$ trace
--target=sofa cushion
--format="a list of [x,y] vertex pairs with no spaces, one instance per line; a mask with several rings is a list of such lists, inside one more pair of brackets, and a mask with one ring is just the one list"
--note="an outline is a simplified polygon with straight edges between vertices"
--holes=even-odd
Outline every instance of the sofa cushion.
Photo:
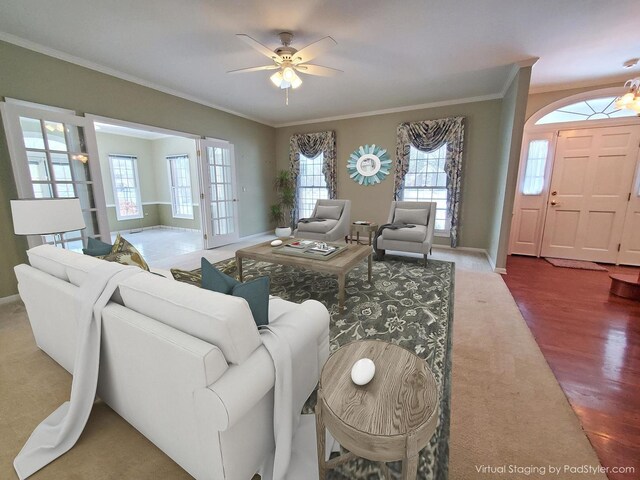
[[91,256],[98,257],[110,254],[112,250],[113,245],[91,237],[88,238],[87,248],[83,248],[82,251],[85,254]]
[[148,265],[138,250],[130,243],[119,234],[118,234],[111,251],[111,253],[101,257],[105,260],[120,263],[124,265],[128,265],[137,266],[147,271],[150,270]]
[[339,220],[342,212],[342,206],[337,205],[333,206],[325,205],[318,205],[316,208],[316,212],[315,217],[318,218],[328,219]]
[[408,224],[423,225],[427,225],[428,221],[428,216],[429,212],[425,209],[406,209],[396,208],[394,216],[394,222],[399,222]]
[[229,363],[242,364],[261,343],[260,337],[249,306],[244,299],[217,293],[155,275],[146,274],[132,276],[121,283],[119,288],[125,306],[133,310],[214,345],[220,349]]
[[88,271],[100,265],[101,260],[87,255],[82,255],[72,251],[44,244],[30,249],[27,252],[30,265],[35,268],[74,285],[79,286],[83,283]]
[[254,320],[257,326],[266,325],[269,323],[269,297],[270,279],[268,276],[262,277],[243,283],[218,270],[215,266],[211,265],[205,258],[201,259],[202,280],[201,284],[203,288],[213,291],[245,299],[250,307]]
[[410,242],[416,242],[420,243],[425,240],[426,236],[427,227],[423,225],[415,225],[414,227],[408,228],[401,228],[394,230],[388,228],[382,231],[382,236],[384,240],[392,240]]
[[338,221],[331,219],[327,219],[321,222],[301,223],[298,224],[298,230],[301,232],[326,233],[333,229],[337,225]]

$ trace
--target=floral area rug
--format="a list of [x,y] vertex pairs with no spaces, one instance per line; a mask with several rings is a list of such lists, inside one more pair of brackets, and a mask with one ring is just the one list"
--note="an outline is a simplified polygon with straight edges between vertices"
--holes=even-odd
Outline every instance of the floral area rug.
[[[372,284],[368,283],[366,262],[352,270],[347,277],[345,310],[339,312],[337,279],[332,276],[295,268],[245,260],[242,265],[246,280],[266,275],[271,277],[271,294],[298,303],[311,299],[321,301],[331,313],[330,348],[332,352],[347,343],[362,339],[377,339],[397,344],[412,351],[425,360],[433,373],[439,386],[440,412],[438,425],[429,445],[421,451],[417,478],[423,480],[444,480],[448,478],[451,372],[451,346],[453,311],[454,263],[430,260],[426,267],[416,259],[387,255],[384,261],[374,262]],[[335,480],[371,480],[384,478],[377,463],[358,458],[328,472],[328,478]],[[230,274],[236,274],[235,260],[227,260],[216,265]],[[388,463],[393,474],[400,478],[401,462]],[[305,413],[312,413],[315,402],[315,394],[305,405]]]

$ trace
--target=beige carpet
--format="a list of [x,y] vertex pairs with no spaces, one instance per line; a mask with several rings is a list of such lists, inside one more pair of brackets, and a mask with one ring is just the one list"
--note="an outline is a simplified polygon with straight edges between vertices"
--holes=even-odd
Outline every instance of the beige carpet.
[[[539,475],[480,473],[476,469],[483,466],[500,467],[514,465],[523,468],[534,466],[599,465],[596,456],[532,337],[504,283],[498,275],[457,270],[456,275],[456,296],[454,330],[450,480],[543,478]],[[16,478],[11,462],[35,426],[64,401],[68,399],[71,376],[36,347],[22,304],[0,305],[0,479]],[[86,429],[76,446],[62,457],[34,475],[32,479],[170,479],[191,478],[185,472],[105,405],[96,404]],[[607,477],[562,474],[554,477],[565,479],[579,478],[602,479]],[[547,469],[544,479],[551,477]]]

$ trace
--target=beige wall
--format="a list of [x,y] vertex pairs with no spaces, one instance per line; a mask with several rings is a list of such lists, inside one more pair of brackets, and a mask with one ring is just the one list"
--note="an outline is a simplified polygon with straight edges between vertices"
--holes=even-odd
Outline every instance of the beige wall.
[[[275,199],[272,189],[275,167],[275,129],[240,117],[63,61],[4,42],[0,42],[0,97],[7,97],[70,109],[82,114],[87,113],[209,137],[225,139],[235,145],[238,185],[238,201],[241,237],[270,230],[267,212],[268,205]],[[3,134],[0,146],[0,205],[0,242],[3,246],[0,267],[0,298],[16,293],[16,282],[12,270],[13,266],[24,261],[26,242],[13,236],[8,200],[17,196],[11,171],[9,154]]]
[[[280,128],[276,129],[276,154],[278,169],[288,169],[289,139],[292,134],[329,130],[336,130],[338,165],[338,197],[352,200],[352,220],[366,219],[381,223],[386,222],[393,195],[393,172],[377,186],[360,186],[349,178],[346,167],[349,154],[361,145],[373,143],[387,149],[395,165],[396,135],[397,126],[402,122],[434,119],[459,115],[466,116],[464,165],[461,209],[461,226],[459,236],[459,246],[488,248],[491,216],[489,206],[493,203],[496,186],[495,168],[497,156],[496,145],[500,120],[501,99],[426,109]],[[438,237],[436,243],[449,244],[449,238]]]

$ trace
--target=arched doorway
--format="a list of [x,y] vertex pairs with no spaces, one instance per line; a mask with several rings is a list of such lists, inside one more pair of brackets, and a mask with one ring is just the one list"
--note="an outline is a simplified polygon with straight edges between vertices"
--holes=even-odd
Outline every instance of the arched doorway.
[[613,263],[640,265],[640,174],[638,165],[640,145],[640,119],[633,111],[615,109],[614,98],[625,92],[624,88],[608,88],[566,97],[539,110],[526,122],[513,215],[509,254],[545,256]]

